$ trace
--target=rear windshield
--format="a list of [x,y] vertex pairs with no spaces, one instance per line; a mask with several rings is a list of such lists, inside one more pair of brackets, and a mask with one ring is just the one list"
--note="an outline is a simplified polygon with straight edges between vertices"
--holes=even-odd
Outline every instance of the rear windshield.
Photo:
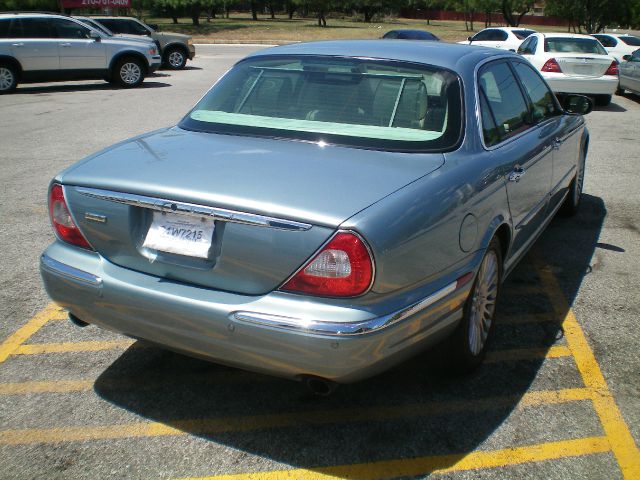
[[522,30],[512,30],[512,33],[520,40],[522,40],[534,33],[537,33],[533,30],[528,30],[524,29]]
[[181,122],[180,127],[200,131],[318,141],[374,149],[416,151],[441,151],[453,148],[461,135],[461,92],[459,78],[450,71],[435,67],[408,63],[336,57],[296,56],[273,56],[247,59],[239,63],[221,79]]
[[545,52],[570,53],[578,53],[599,54],[606,55],[607,53],[598,40],[590,38],[545,38]]
[[626,44],[632,46],[640,46],[640,37],[630,36],[623,36],[619,37],[619,39]]

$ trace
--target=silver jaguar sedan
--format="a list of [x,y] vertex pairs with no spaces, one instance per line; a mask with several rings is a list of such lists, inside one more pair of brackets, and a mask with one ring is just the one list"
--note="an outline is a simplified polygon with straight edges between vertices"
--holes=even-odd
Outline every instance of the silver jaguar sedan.
[[468,371],[481,363],[491,338],[501,283],[559,209],[574,214],[580,202],[589,137],[582,115],[592,108],[588,98],[569,94],[561,106],[538,72],[523,58],[508,51],[433,42],[385,42],[376,40],[307,43],[265,49],[242,60],[223,76],[176,126],[132,138],[86,158],[55,176],[49,188],[49,212],[57,240],[41,256],[41,272],[48,294],[79,324],[92,324],[215,362],[305,381],[318,392],[329,391],[335,382],[351,382],[376,374],[436,342],[448,339],[452,366]]

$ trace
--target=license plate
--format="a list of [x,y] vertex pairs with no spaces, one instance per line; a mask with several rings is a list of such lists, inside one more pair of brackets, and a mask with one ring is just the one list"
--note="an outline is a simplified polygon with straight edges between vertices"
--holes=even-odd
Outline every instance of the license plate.
[[203,258],[207,258],[212,241],[215,225],[214,220],[206,217],[198,218],[171,213],[153,212],[153,219],[146,236],[143,247],[180,255]]

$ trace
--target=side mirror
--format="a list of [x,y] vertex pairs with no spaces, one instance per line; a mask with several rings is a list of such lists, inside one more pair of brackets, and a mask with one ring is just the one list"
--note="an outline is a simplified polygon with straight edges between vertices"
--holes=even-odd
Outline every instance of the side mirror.
[[626,55],[625,55],[621,58],[625,61],[629,61],[632,57],[632,55],[628,54]]
[[585,115],[591,112],[593,108],[593,102],[590,98],[583,95],[571,94],[564,96],[562,103],[564,110],[570,114],[574,114]]
[[152,30],[157,31],[159,29],[158,24],[148,24],[146,25],[152,29]]
[[514,49],[510,49],[508,50],[515,53],[517,51]]
[[100,35],[98,32],[91,30],[89,33],[89,37],[95,41],[98,42],[100,42],[102,37]]
[[466,39],[470,42],[474,41],[472,40],[472,36],[470,36]]

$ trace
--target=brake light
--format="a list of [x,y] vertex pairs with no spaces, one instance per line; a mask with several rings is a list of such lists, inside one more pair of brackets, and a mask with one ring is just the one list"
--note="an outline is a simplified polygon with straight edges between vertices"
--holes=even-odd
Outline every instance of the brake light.
[[91,247],[74,222],[66,203],[62,186],[58,184],[54,184],[51,188],[49,194],[49,210],[51,223],[59,239],[71,244],[84,248],[91,249]]
[[555,58],[550,58],[552,59],[547,60],[541,69],[542,72],[558,73],[562,73],[562,71],[559,64],[558,63]]
[[618,76],[619,72],[618,67],[618,62],[614,60],[608,68],[606,72],[605,71],[605,75],[609,75]]
[[330,242],[290,279],[280,289],[285,291],[323,296],[340,297],[350,297],[359,295],[365,292],[371,284],[373,279],[373,260],[365,243],[358,235],[350,232],[340,232],[333,237]]

